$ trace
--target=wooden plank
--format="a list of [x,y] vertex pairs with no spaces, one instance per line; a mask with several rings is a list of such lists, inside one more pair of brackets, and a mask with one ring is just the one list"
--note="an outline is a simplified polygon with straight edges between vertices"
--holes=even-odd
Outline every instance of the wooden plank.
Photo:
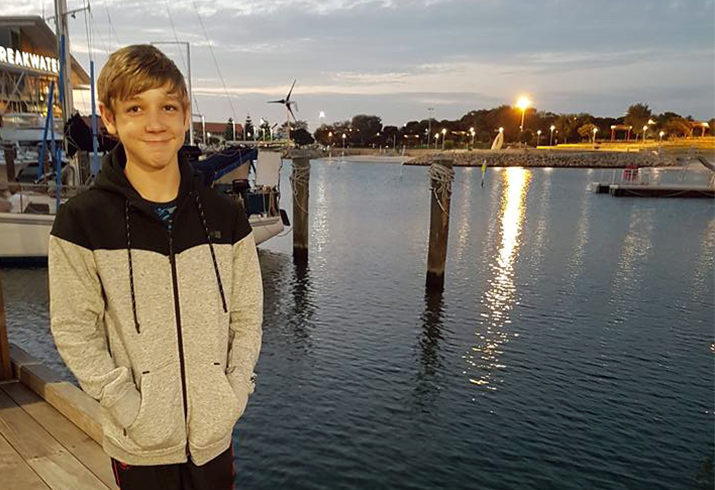
[[0,389],[4,390],[13,400],[17,404],[62,445],[67,451],[73,455],[108,487],[112,489],[116,488],[114,477],[111,468],[110,459],[103,450],[101,446],[53,407],[19,382],[13,384],[1,385]]
[[0,487],[4,490],[51,490],[12,447],[1,434],[0,437]]
[[16,345],[11,344],[10,350],[16,377],[26,386],[37,394],[101,445],[103,436],[101,426],[101,411],[99,403],[73,384],[61,381],[58,375]]
[[52,490],[110,490],[96,476],[71,454],[7,395],[4,390],[0,390],[0,433],[13,448]]
[[5,312],[1,278],[0,280],[0,380],[6,380],[12,378],[12,370],[9,351],[9,344],[7,334]]

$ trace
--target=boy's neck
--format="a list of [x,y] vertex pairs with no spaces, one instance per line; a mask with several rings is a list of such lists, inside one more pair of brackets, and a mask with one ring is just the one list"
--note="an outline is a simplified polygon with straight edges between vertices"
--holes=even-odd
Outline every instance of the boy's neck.
[[137,164],[128,159],[124,171],[125,175],[134,189],[138,192],[143,199],[153,202],[160,203],[168,202],[172,201],[178,197],[181,177],[177,158],[174,162],[160,169],[147,168]]

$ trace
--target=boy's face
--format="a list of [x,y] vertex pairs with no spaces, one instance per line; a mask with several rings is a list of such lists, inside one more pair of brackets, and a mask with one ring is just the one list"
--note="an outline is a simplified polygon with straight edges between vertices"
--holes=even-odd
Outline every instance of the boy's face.
[[112,110],[100,104],[101,116],[110,134],[117,136],[124,147],[128,163],[137,165],[146,171],[160,170],[177,161],[177,154],[184,142],[185,134],[189,127],[190,116],[186,110],[179,95],[168,92],[168,86],[143,91],[127,100],[115,101]]

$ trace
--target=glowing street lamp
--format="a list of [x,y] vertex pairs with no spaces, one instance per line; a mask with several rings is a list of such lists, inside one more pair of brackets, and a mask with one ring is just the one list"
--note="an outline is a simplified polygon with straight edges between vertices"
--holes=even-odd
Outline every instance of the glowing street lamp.
[[537,147],[539,146],[540,136],[542,132],[541,130],[537,130],[537,141],[536,145]]
[[474,147],[475,137],[476,132],[475,131],[473,127],[469,129],[472,137],[472,147]]
[[343,145],[343,149],[345,149],[346,134],[344,132],[342,135]]
[[521,133],[523,133],[524,126],[525,112],[528,107],[530,107],[531,103],[530,99],[525,96],[521,96],[518,100],[516,106],[522,110],[522,116],[520,128],[520,141],[521,139]]
[[664,131],[660,131],[659,134],[659,143],[662,147],[662,143],[663,137],[665,134],[665,132]]
[[644,144],[646,140],[646,134],[649,126],[645,125],[643,127],[643,140]]
[[705,134],[706,129],[710,127],[708,122],[703,122],[701,126],[701,137],[704,137],[704,132]]
[[447,129],[445,128],[446,129],[442,129],[441,134],[442,132],[442,151],[446,150],[445,149],[445,145]]
[[438,141],[441,133],[437,132],[434,137],[435,137],[435,150],[437,149]]
[[594,128],[593,131],[593,143],[595,147],[596,136],[597,132],[598,132],[598,128]]

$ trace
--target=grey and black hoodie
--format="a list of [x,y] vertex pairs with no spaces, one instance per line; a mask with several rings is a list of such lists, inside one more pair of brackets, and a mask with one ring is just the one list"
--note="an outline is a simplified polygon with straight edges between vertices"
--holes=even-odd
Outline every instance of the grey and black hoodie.
[[121,144],[103,159],[102,169],[94,187],[63,204],[55,220],[49,243],[49,263],[51,326],[58,351],[85,391],[101,403],[104,451],[113,458],[134,465],[156,465],[186,462],[188,458],[200,466],[229,448],[234,424],[243,413],[254,386],[253,370],[259,354],[262,336],[262,282],[253,233],[242,207],[201,184],[186,160],[180,156],[181,185],[170,228],[164,225],[149,204],[138,195],[124,175],[125,153]]

